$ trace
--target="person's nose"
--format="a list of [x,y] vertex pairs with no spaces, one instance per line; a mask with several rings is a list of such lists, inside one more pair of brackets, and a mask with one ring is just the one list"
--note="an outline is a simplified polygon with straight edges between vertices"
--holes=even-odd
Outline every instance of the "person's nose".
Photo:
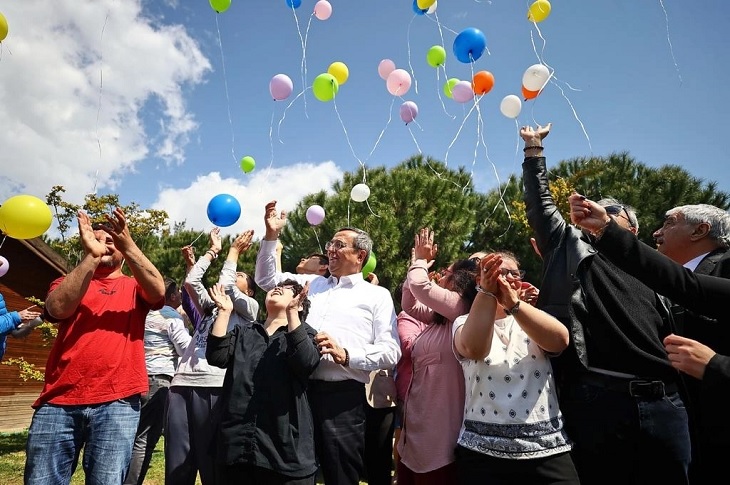
[[651,235],[655,238],[656,238],[660,237],[662,233],[662,229],[660,228],[659,228]]

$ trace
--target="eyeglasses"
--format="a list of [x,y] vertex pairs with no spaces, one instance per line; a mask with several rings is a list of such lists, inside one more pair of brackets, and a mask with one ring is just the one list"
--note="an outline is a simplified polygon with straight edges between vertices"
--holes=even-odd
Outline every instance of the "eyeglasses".
[[[604,207],[607,214],[624,218],[628,222],[631,227],[634,227],[634,223],[631,218],[625,206],[621,205],[609,205]],[[625,216],[620,213],[624,212]]]
[[523,270],[513,270],[506,268],[501,268],[500,271],[503,276],[510,278],[514,280],[522,280],[525,276],[527,271]]
[[352,247],[345,243],[339,240],[330,240],[332,241],[328,241],[325,245],[325,250],[328,251],[332,250],[335,251],[339,251],[345,248],[347,248]]
[[452,270],[448,269],[450,268],[446,268],[439,271],[439,274],[442,278],[448,275],[449,275],[453,274]]
[[275,289],[289,290],[293,293],[295,292],[294,290],[294,286],[292,285],[278,285],[273,288]]

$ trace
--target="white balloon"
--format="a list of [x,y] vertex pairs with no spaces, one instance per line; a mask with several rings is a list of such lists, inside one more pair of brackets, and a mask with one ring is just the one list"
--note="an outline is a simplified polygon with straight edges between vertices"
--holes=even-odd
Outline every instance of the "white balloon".
[[9,269],[9,264],[8,260],[4,257],[0,255],[0,262],[3,264],[0,264],[0,277],[4,276],[8,271]]
[[370,193],[370,189],[365,183],[361,183],[354,186],[351,191],[351,197],[353,201],[358,202],[362,202],[368,199]]
[[500,110],[503,115],[509,118],[516,118],[520,114],[521,110],[522,103],[519,97],[515,95],[507,95],[502,99],[500,106]]
[[437,8],[437,1],[434,1],[434,2],[428,9],[426,13],[429,14],[431,14],[435,12]]
[[547,67],[541,64],[534,64],[527,69],[523,75],[522,84],[528,91],[539,91],[546,85],[550,77],[550,73]]

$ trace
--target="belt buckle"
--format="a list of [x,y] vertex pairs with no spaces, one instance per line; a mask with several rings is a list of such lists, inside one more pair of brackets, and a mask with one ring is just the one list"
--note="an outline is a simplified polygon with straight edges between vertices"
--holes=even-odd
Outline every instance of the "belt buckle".
[[665,386],[663,381],[649,381],[631,380],[629,383],[629,394],[633,397],[657,399],[661,398],[665,396]]

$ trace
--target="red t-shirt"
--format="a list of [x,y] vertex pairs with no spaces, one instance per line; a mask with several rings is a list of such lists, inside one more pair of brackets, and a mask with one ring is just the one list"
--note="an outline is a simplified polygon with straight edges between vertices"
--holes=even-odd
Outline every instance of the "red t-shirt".
[[[61,405],[88,405],[108,402],[148,391],[143,339],[146,314],[152,309],[160,309],[164,303],[164,298],[154,305],[149,305],[142,297],[139,286],[134,278],[123,275],[117,278],[93,279],[74,314],[68,318],[58,322],[58,334],[50,353],[46,366],[44,387],[33,408],[45,403]],[[49,294],[62,282],[63,276],[51,284]]]

